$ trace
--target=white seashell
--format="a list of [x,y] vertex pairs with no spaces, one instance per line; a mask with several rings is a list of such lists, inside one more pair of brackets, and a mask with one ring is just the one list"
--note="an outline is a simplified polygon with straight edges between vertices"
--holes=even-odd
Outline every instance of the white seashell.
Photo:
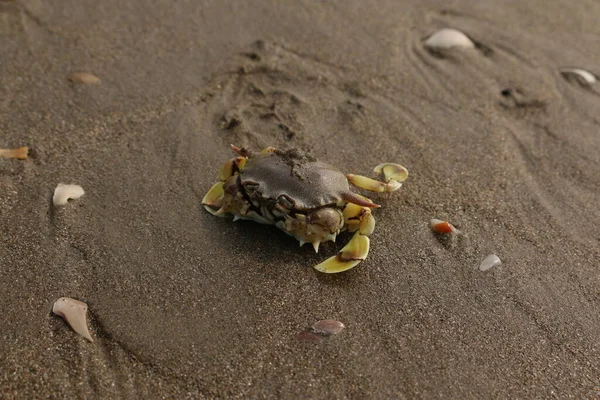
[[588,84],[594,84],[597,80],[595,76],[591,73],[585,70],[576,68],[562,68],[560,71],[563,76],[568,75],[575,75],[580,78]]
[[82,187],[78,185],[75,185],[59,183],[54,192],[53,198],[53,202],[54,206],[65,205],[69,199],[77,199],[83,195],[84,195],[84,191]]
[[429,37],[425,42],[425,46],[432,48],[441,48],[446,49],[454,47],[471,48],[475,47],[474,43],[463,33],[455,29],[449,28],[445,28],[438,31]]
[[81,84],[98,84],[102,81],[98,77],[90,73],[80,72],[76,73],[73,73],[68,76],[68,80],[74,83]]
[[501,265],[502,263],[498,256],[494,254],[491,254],[484,259],[480,265],[479,269],[482,271],[486,271],[493,267]]
[[342,322],[335,320],[322,320],[315,323],[311,328],[317,332],[322,333],[328,335],[333,335],[337,334],[343,330],[345,326]]
[[86,316],[88,306],[82,302],[71,298],[61,297],[54,304],[53,309],[53,313],[62,317],[71,327],[78,334],[91,342],[94,342],[87,327]]

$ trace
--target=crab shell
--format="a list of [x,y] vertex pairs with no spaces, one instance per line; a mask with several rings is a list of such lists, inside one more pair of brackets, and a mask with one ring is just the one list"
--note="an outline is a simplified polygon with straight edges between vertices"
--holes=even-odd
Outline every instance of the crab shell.
[[228,161],[222,167],[219,175],[221,182],[215,184],[202,201],[208,211],[216,215],[234,215],[234,220],[247,219],[266,224],[272,224],[300,241],[300,246],[310,241],[317,252],[322,241],[335,241],[337,235],[344,230],[359,231],[361,238],[353,238],[352,254],[346,254],[346,262],[355,265],[367,256],[369,244],[367,236],[374,230],[375,221],[371,214],[370,208],[380,207],[368,199],[352,192],[349,186],[349,180],[363,188],[370,185],[383,191],[387,188],[394,190],[400,186],[397,181],[390,179],[385,183],[354,175],[345,175],[335,167],[320,161],[296,149],[279,150],[268,148],[259,153],[231,146],[241,156]]

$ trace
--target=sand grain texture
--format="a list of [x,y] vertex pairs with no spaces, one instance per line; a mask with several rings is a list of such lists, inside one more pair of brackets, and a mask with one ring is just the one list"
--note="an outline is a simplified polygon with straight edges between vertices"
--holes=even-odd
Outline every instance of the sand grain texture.
[[[600,65],[598,3],[457,1],[442,9],[437,1],[322,2],[288,1],[155,2],[79,1],[50,2],[18,0],[0,3],[0,146],[30,146],[29,160],[0,159],[0,298],[4,305],[0,320],[0,398],[375,398],[593,398],[600,395],[600,243],[598,201],[600,190],[600,91],[567,82],[558,71],[568,65],[597,72]],[[369,259],[350,272],[330,277],[310,267],[337,252],[351,236],[343,234],[337,244],[323,245],[318,255],[272,227],[212,217],[199,201],[215,181],[218,167],[231,156],[229,143],[255,148],[297,146],[349,173],[365,174],[382,161],[405,165],[411,174],[399,193],[372,198],[379,203]],[[94,344],[87,343],[49,313],[54,299],[68,294],[88,303]],[[476,49],[436,52],[424,49],[423,39],[446,26],[459,29],[475,41]],[[344,332],[326,341],[310,344],[294,339],[296,332],[323,318],[344,321]],[[51,207],[55,182],[78,182],[89,193],[63,209]],[[446,243],[435,239],[427,223],[433,217],[451,220],[462,233]],[[103,78],[101,85],[72,85],[65,78],[71,71],[93,71]],[[501,256],[503,264],[482,274],[477,265],[490,252]]]

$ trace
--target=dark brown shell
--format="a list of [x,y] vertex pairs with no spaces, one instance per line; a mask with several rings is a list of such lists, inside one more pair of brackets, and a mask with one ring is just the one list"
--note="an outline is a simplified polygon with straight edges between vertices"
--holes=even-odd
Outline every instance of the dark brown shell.
[[344,174],[335,167],[319,161],[295,149],[289,149],[266,153],[254,154],[248,159],[240,176],[240,184],[252,186],[255,191],[260,193],[262,198],[276,200],[279,196],[284,195],[293,202],[295,210],[307,210],[330,205],[339,205],[343,203],[342,196],[350,191],[348,181]]

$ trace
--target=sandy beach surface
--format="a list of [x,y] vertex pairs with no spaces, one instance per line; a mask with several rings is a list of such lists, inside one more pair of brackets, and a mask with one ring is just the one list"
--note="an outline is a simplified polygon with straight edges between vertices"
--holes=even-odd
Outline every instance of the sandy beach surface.
[[[183,1],[0,0],[0,148],[30,147],[28,160],[0,159],[0,399],[52,398],[361,399],[596,399],[600,398],[600,83],[586,84],[562,76],[559,69],[572,66],[600,75],[600,3],[592,1],[294,1]],[[335,275],[320,274],[311,266],[337,253],[351,235],[323,245],[319,254],[271,226],[213,217],[200,204],[223,162],[233,156],[229,144],[259,149],[268,146],[300,148],[346,172],[368,175],[374,166],[386,161],[404,164],[411,174],[400,191],[370,198],[384,206],[374,211],[377,222],[368,259],[350,271]],[[51,313],[53,303],[62,295],[87,302],[92,344],[73,332],[61,318]],[[474,49],[427,50],[422,41],[447,26],[461,30],[476,44]],[[298,341],[296,333],[322,319],[337,319],[347,326],[342,332],[318,343]],[[61,182],[82,185],[86,195],[61,207],[52,206],[53,189]],[[447,219],[462,232],[446,241],[436,237],[428,227],[431,218]],[[73,83],[66,78],[79,71],[99,77],[97,84]],[[479,263],[494,252],[503,264],[480,272]]]

